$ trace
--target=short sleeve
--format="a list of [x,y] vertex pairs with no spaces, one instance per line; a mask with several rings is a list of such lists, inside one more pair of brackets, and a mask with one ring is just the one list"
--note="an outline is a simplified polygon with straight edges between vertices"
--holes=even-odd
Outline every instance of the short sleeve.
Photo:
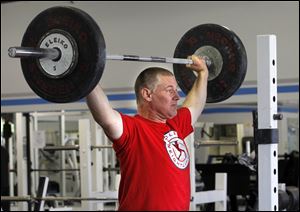
[[133,117],[127,116],[129,115],[125,115],[121,113],[120,113],[122,120],[123,128],[123,132],[120,138],[112,140],[113,142],[113,147],[117,154],[123,149],[127,146],[129,145],[129,141],[131,136],[133,135],[135,123]]
[[187,107],[183,107],[179,109],[178,108],[177,114],[172,120],[171,118],[172,122],[173,122],[177,125],[178,129],[181,133],[183,137],[184,138],[188,136],[188,135],[194,131],[193,127],[191,123],[191,115],[190,111]]

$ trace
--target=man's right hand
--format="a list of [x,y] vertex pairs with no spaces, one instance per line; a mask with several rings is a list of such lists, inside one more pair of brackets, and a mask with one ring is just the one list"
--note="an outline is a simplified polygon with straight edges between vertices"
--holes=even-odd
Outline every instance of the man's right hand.
[[190,59],[192,59],[193,63],[194,64],[187,64],[186,66],[191,69],[198,73],[199,74],[201,74],[201,77],[208,78],[208,69],[206,65],[205,59],[201,57],[194,55],[187,57]]

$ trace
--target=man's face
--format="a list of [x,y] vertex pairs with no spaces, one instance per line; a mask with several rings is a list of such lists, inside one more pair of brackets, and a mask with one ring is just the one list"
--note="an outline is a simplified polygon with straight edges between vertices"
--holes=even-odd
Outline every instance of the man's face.
[[151,106],[153,110],[157,111],[158,115],[162,118],[169,119],[173,117],[177,114],[177,103],[180,98],[177,91],[177,84],[174,76],[164,76],[160,75],[159,77],[158,75],[158,81],[153,91],[152,96]]

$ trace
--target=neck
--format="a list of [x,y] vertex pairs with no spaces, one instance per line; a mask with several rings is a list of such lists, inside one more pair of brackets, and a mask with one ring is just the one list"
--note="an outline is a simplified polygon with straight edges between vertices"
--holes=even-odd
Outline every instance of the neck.
[[167,118],[163,117],[159,114],[153,110],[152,109],[151,107],[141,104],[142,105],[138,105],[138,109],[137,111],[138,115],[142,116],[142,117],[155,122],[160,123],[166,123]]

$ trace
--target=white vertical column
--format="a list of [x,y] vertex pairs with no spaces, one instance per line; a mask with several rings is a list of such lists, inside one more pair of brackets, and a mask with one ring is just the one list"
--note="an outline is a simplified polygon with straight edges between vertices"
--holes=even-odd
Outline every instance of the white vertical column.
[[259,211],[276,211],[279,209],[278,204],[278,173],[277,169],[278,159],[278,155],[277,151],[278,147],[277,140],[273,141],[274,137],[274,132],[276,132],[277,126],[277,121],[273,118],[276,113],[277,115],[277,76],[276,43],[276,35],[257,35],[257,60],[258,104],[258,131],[261,136],[260,136],[258,148],[258,182],[259,190],[258,194],[259,198]]
[[185,142],[187,146],[189,152],[190,160],[190,183],[191,189],[190,206],[190,210],[194,211],[195,210],[196,210],[195,196],[196,194],[196,179],[195,172],[196,174],[195,165],[195,158],[194,137],[194,133],[191,134],[185,138]]
[[[64,111],[60,111],[62,112],[60,116],[59,115],[60,127],[60,138],[61,144],[59,145],[64,146],[65,144],[65,118]],[[66,196],[66,173],[67,172],[63,171],[61,173],[61,194],[62,196]],[[65,170],[66,169],[65,162],[65,151],[62,151],[60,152],[61,156],[61,169]]]
[[[24,196],[28,195],[27,184],[27,164],[25,159],[24,158],[24,146],[26,142],[26,140],[24,140],[24,126],[23,117],[22,113],[16,113],[16,139],[17,165],[17,178],[18,196]],[[21,211],[26,211],[28,210],[28,206],[26,202],[19,202],[18,205],[18,210]]]
[[274,114],[277,114],[277,62],[276,57],[277,59],[276,48],[276,35],[257,35],[257,67],[258,99],[258,129],[277,129],[277,121],[273,117]]
[[[86,198],[92,197],[92,192],[91,161],[91,139],[90,124],[90,120],[88,119],[82,119],[80,120],[79,121],[79,143],[80,149],[79,147],[80,153],[80,165],[81,187],[81,196],[85,198],[88,197]],[[88,211],[89,211],[93,210],[92,205],[92,201],[82,201],[82,209]]]
[[[106,172],[103,172],[103,188],[104,192],[109,191],[109,175],[108,171],[104,171]],[[104,167],[107,168],[109,164],[108,155],[108,148],[105,148],[101,150],[103,154],[102,171]],[[103,130],[102,131],[101,135],[102,139],[102,145],[109,145],[109,141],[107,136],[105,134]]]
[[[91,151],[92,163],[93,163],[92,170],[92,176],[93,192],[97,193],[102,192],[103,192],[103,167],[102,160],[103,156],[102,155],[103,149],[95,149]],[[91,116],[90,121],[91,119],[91,144],[95,146],[100,146],[101,144],[101,132],[102,130],[95,120]],[[97,202],[97,206],[96,210],[104,210],[104,206],[103,202],[99,202],[98,204]]]
[[[39,169],[39,149],[37,148],[33,145],[31,145],[31,146],[33,153],[34,154],[31,154],[33,159],[32,162],[32,168],[35,169]],[[33,118],[33,129],[32,133],[33,137],[35,136],[37,131],[38,131],[38,113],[36,112],[34,112],[31,114]],[[39,178],[39,173],[40,172],[37,171],[33,172],[33,183],[34,191],[31,193],[35,194],[38,188]],[[34,143],[36,142],[31,142]],[[34,139],[36,139],[35,137]]]
[[222,194],[222,201],[216,201],[215,204],[215,211],[226,211],[227,209],[227,173],[216,173],[215,176],[215,190],[218,191],[223,191]]
[[[14,168],[15,156],[13,151],[14,145],[13,139],[11,136],[9,139],[10,146],[9,144],[9,170],[13,170]],[[10,196],[14,196],[14,183],[15,185],[14,178],[14,174],[15,176],[14,172],[9,172],[9,192]]]

